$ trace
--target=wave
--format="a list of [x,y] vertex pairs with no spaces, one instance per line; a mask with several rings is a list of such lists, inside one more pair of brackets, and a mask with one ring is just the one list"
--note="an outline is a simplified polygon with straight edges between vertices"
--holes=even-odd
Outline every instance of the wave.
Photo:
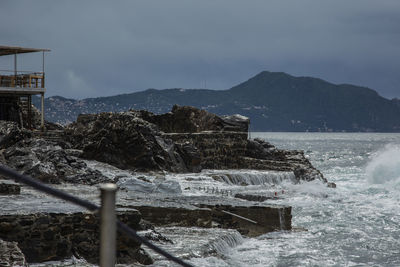
[[250,185],[279,184],[284,180],[295,181],[295,177],[293,172],[261,172],[259,173],[235,173],[217,174],[213,175],[213,179],[222,182],[232,185],[240,185],[245,186]]
[[209,254],[212,254],[217,253],[221,255],[223,255],[227,253],[230,249],[235,247],[243,243],[244,239],[243,238],[239,232],[236,231],[222,236],[218,239],[212,242],[209,246]]
[[400,145],[389,144],[382,150],[377,152],[377,153],[371,160],[367,165],[365,169],[367,179],[369,183],[376,184],[382,184],[386,183],[390,181],[400,181]]

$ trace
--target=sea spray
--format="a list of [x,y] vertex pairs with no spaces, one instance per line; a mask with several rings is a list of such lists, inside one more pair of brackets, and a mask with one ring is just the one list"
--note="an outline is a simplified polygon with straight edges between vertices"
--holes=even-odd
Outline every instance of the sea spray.
[[210,243],[210,253],[212,254],[216,252],[217,253],[221,255],[223,255],[227,253],[230,249],[235,247],[243,243],[243,238],[239,232],[235,231],[228,234],[226,234],[222,236],[218,239]]
[[212,176],[215,180],[223,182],[227,184],[234,185],[240,185],[245,186],[250,185],[279,184],[283,181],[287,180],[295,182],[295,177],[293,172],[271,172],[265,171],[263,172],[252,173],[248,172],[237,172],[216,174]]
[[367,165],[365,170],[367,179],[369,183],[376,184],[383,184],[390,181],[395,181],[400,180],[400,145],[388,144],[381,150],[376,153],[376,154]]

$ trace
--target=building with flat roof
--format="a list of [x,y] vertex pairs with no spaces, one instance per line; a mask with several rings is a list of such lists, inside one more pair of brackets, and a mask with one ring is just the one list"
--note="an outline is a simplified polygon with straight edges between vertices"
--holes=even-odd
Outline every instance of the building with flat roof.
[[[46,91],[45,82],[45,73],[44,68],[45,64],[44,60],[45,56],[45,52],[49,52],[49,49],[28,48],[8,46],[0,46],[0,61],[3,56],[14,56],[14,68],[7,70],[0,70],[0,120],[5,120],[16,121],[23,127],[32,128],[32,95],[40,95],[41,99],[41,107],[40,111],[41,115],[40,123],[41,129],[44,129],[44,95]],[[42,53],[42,67],[41,71],[36,72],[20,70],[17,65],[17,55],[28,53],[38,53],[38,52]]]

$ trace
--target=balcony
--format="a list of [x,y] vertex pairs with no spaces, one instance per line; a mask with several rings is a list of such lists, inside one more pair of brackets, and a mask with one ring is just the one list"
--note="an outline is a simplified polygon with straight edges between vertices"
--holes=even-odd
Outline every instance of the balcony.
[[32,73],[24,72],[20,72],[16,75],[10,75],[6,73],[11,71],[0,71],[0,93],[19,94],[38,94],[45,93],[46,89],[45,88],[45,77],[44,72],[30,72]]
[[[45,53],[51,50],[46,49],[28,48],[9,46],[0,46],[0,55],[1,59],[11,58],[5,56],[13,56],[14,66],[13,70],[0,70],[0,119],[6,120],[10,120],[18,122],[18,118],[21,118],[20,122],[21,126],[31,128],[32,116],[32,95],[37,95],[38,93],[41,97],[41,107],[40,111],[41,115],[41,129],[44,130],[44,95],[46,91],[45,84],[44,59]],[[18,70],[17,61],[17,55],[27,53],[35,53],[40,51],[42,54],[42,71],[36,72]]]

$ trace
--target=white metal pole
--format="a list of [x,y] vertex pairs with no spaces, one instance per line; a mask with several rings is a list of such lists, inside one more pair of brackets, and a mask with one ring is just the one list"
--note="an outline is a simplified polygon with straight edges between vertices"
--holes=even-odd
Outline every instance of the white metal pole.
[[15,51],[14,58],[14,74],[16,78],[17,75],[17,54]]
[[44,93],[41,93],[41,129],[42,131],[46,130],[44,128]]
[[101,193],[101,211],[100,216],[101,222],[100,229],[101,227],[100,250],[100,267],[110,267],[115,266],[116,262],[116,223],[115,200],[117,188],[116,184],[109,183],[103,185],[100,187]]

